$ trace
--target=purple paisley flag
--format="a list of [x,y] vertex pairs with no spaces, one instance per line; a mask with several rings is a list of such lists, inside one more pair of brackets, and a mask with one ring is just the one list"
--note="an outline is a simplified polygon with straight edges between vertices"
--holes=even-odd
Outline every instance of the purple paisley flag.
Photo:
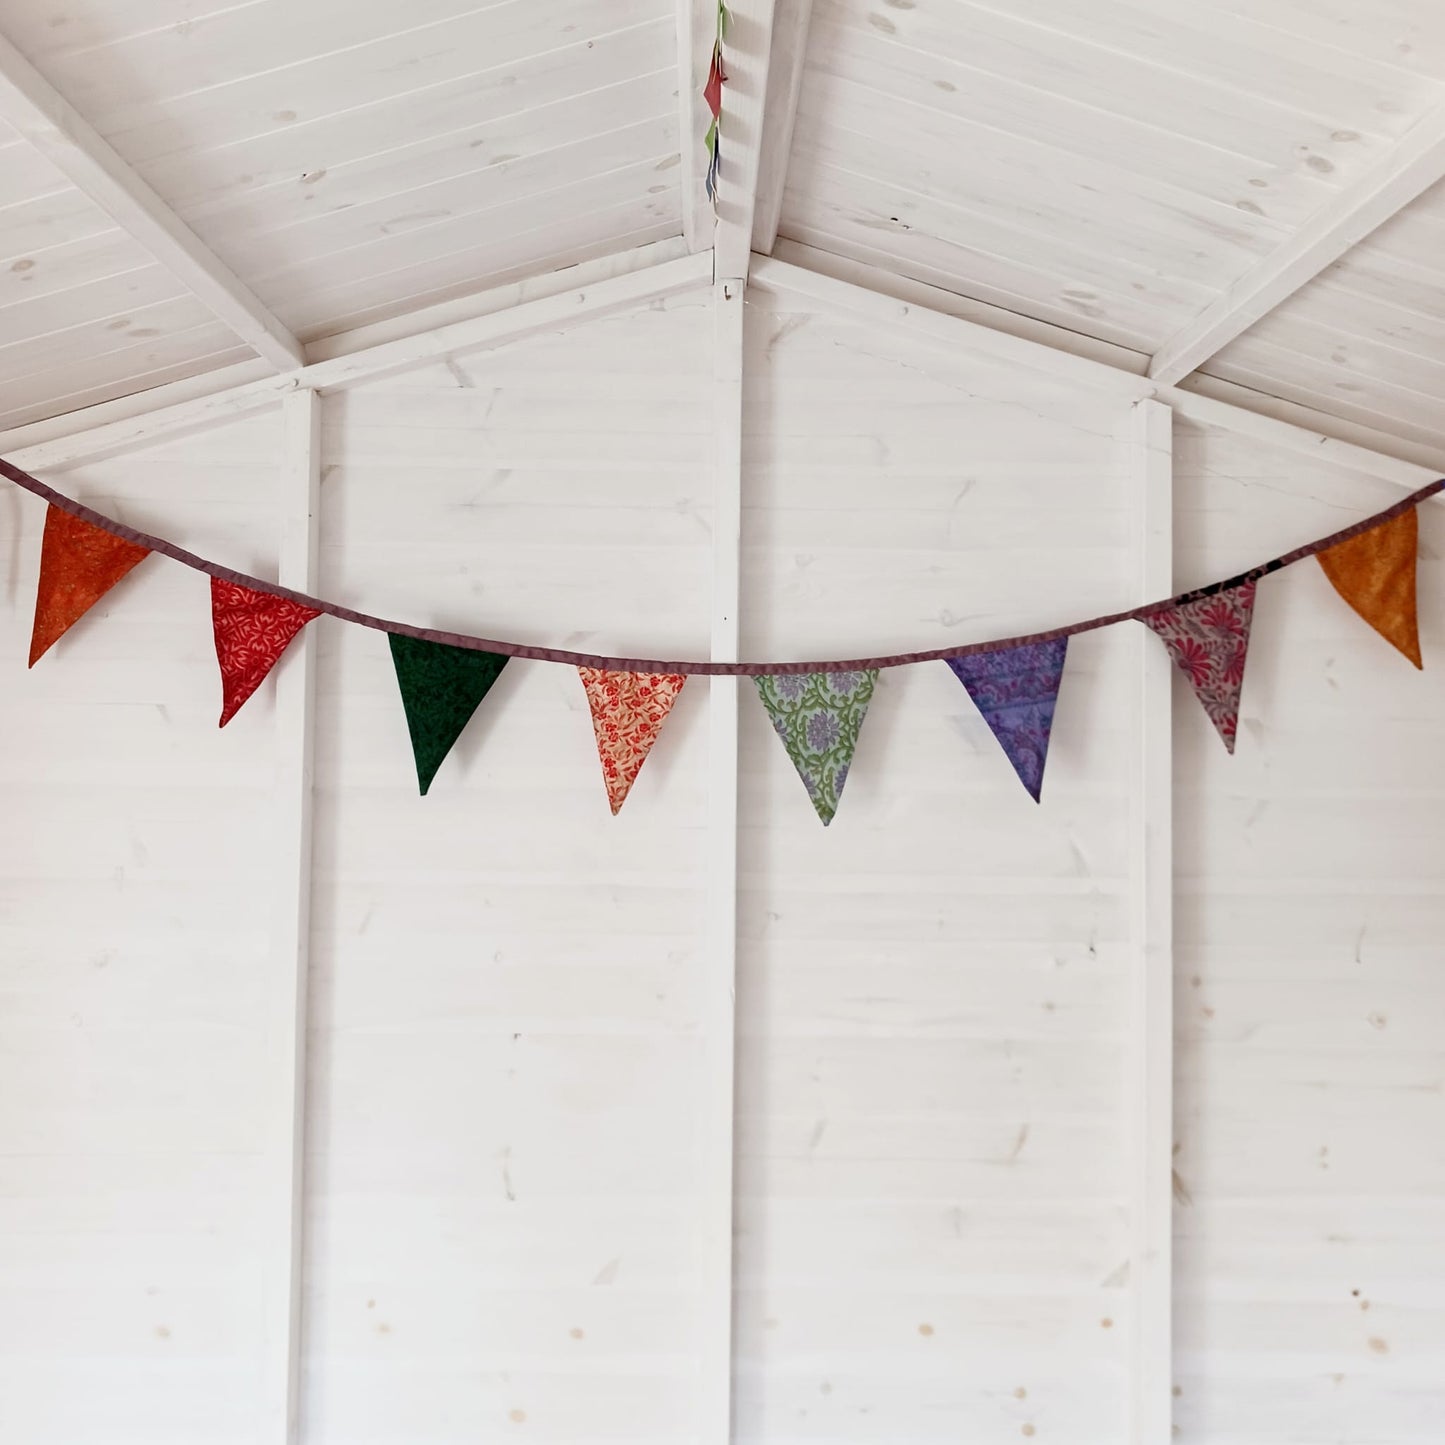
[[1234,752],[1241,693],[1255,596],[1255,582],[1249,581],[1139,619],[1162,638],[1177,667],[1185,674],[1230,754]]
[[1068,641],[1067,636],[1051,640],[977,653],[947,659],[948,665],[969,693],[1030,795],[1039,802],[1049,742]]

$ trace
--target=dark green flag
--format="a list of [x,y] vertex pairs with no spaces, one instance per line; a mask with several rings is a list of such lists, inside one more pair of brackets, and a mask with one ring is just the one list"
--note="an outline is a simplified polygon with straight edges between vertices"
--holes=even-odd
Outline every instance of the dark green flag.
[[425,795],[442,762],[508,661],[505,655],[426,641],[391,632],[389,641],[413,747],[421,795]]

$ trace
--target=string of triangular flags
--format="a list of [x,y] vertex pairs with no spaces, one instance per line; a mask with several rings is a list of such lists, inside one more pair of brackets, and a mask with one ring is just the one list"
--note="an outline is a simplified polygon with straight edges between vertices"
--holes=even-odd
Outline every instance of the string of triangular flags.
[[723,62],[723,45],[730,17],[723,0],[718,0],[715,38],[703,95],[712,117],[704,142],[708,163],[705,178],[705,189],[708,198],[716,208],[718,180],[720,169],[720,135],[723,85],[728,81]]
[[1418,504],[1445,489],[1445,480],[1431,482],[1388,509],[1233,577],[1157,602],[1027,636],[884,657],[800,663],[725,663],[615,658],[448,633],[374,617],[227,569],[149,534],[119,524],[0,460],[0,475],[48,501],[29,661],[31,666],[76,622],[153,551],[210,575],[213,633],[222,686],[221,727],[235,716],[303,628],[323,613],[387,633],[422,795],[506,665],[514,656],[575,666],[587,699],[611,811],[619,812],[689,675],[748,676],[825,826],[836,814],[861,730],[882,669],[930,661],[945,661],[969,695],[1030,796],[1039,801],[1070,636],[1119,622],[1140,621],[1160,638],[1231,754],[1234,748],[1257,585],[1264,576],[1313,555],[1337,592],[1362,618],[1418,668],[1422,666],[1417,619]]

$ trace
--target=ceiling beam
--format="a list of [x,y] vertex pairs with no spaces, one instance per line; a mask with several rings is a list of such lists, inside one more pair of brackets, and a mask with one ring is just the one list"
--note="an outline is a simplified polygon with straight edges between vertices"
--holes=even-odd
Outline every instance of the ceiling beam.
[[727,78],[722,97],[721,160],[716,209],[717,221],[714,239],[715,277],[719,280],[745,280],[750,263],[760,161],[763,148],[764,116],[773,32],[774,0],[729,0],[729,23],[724,41],[724,65]]
[[763,256],[772,256],[777,239],[777,225],[783,216],[783,193],[788,185],[788,163],[793,151],[793,127],[798,121],[798,99],[803,87],[803,59],[808,51],[808,23],[812,18],[812,0],[776,0],[776,12],[773,18],[773,54],[767,70],[767,102],[763,109],[763,152],[757,164],[757,207],[753,214],[753,250]]
[[777,238],[799,102],[813,0],[776,0],[775,14],[752,234],[752,249],[759,254],[771,255]]
[[712,257],[702,253],[681,257],[422,332],[316,362],[295,370],[23,447],[7,454],[6,460],[28,471],[56,471],[113,455],[166,438],[249,415],[278,403],[283,396],[301,388],[337,390],[459,356],[504,345],[541,333],[562,330],[577,321],[597,317],[706,286],[712,279]]
[[1381,161],[1323,205],[1285,245],[1253,266],[1204,311],[1170,338],[1152,358],[1149,377],[1171,386],[1195,371],[1232,341],[1308,283],[1445,175],[1445,107],[1442,103],[1419,120]]
[[218,257],[214,255],[168,206],[4,36],[0,34],[0,115],[24,138],[244,341],[280,371],[304,364],[302,344]]
[[677,98],[680,154],[679,178],[683,235],[689,251],[705,250],[713,244],[713,212],[704,187],[706,160],[704,141],[711,118],[702,95],[715,27],[715,5],[706,0],[675,0],[677,40]]

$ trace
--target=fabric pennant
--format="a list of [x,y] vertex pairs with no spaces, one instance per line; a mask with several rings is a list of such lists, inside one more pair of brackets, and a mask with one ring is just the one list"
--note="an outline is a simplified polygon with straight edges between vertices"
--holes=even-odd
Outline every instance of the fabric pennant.
[[721,114],[722,88],[727,79],[723,66],[720,45],[715,45],[703,95],[710,112],[715,119]]
[[391,632],[389,642],[413,748],[420,793],[425,795],[435,774],[509,659],[506,655],[433,642]]
[[752,678],[774,727],[809,794],[820,819],[826,827],[836,814],[860,731],[876,685],[878,668],[861,671],[814,672],[759,676]]
[[1418,634],[1417,593],[1418,515],[1414,506],[1397,517],[1315,555],[1334,589],[1358,614],[1418,668],[1423,667]]
[[29,661],[30,667],[81,617],[144,558],[150,555],[150,550],[85,521],[51,504],[46,516]]
[[686,675],[620,671],[581,666],[577,668],[588,699],[611,812],[618,814],[686,679]]
[[709,161],[705,177],[705,192],[708,199],[715,204],[720,174],[720,142],[716,120],[708,132],[707,143]]
[[1174,662],[1186,676],[1229,752],[1233,754],[1256,586],[1252,580],[1163,610],[1140,619],[1163,640]]
[[968,692],[1030,795],[1039,802],[1048,748],[1069,638],[1061,638],[947,658],[947,664]]
[[319,612],[289,599],[212,577],[211,588],[214,640],[223,683],[223,706],[219,726],[225,726],[265,679],[292,640]]

